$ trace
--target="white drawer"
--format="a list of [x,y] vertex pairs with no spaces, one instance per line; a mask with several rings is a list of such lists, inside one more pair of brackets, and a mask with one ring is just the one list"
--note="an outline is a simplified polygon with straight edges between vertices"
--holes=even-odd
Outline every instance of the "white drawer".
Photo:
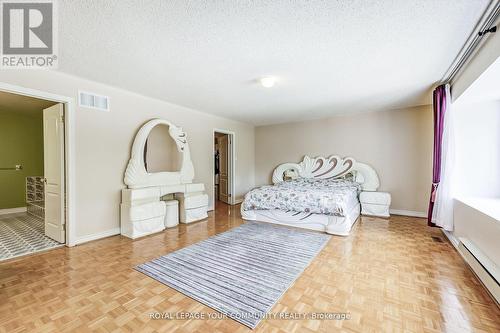
[[363,191],[362,193],[361,191],[359,198],[361,203],[382,205],[390,205],[391,201],[391,196],[389,193],[383,192],[373,192]]
[[192,183],[190,184],[186,184],[186,192],[203,192],[205,189],[205,187],[203,183]]
[[374,204],[362,203],[362,207],[361,214],[364,215],[377,216],[384,217],[388,217],[390,216],[389,211],[389,205],[380,205]]
[[187,209],[180,215],[182,215],[181,222],[184,223],[189,223],[197,221],[204,219],[208,217],[207,212],[207,206],[202,206],[200,207],[191,209]]
[[206,194],[202,194],[198,195],[190,196],[184,198],[184,208],[187,209],[191,209],[209,205],[208,204],[208,195]]
[[155,201],[159,199],[160,195],[160,187],[149,187],[151,188],[133,189],[122,189],[122,203],[130,203],[136,201]]
[[150,219],[138,221],[134,221],[127,224],[121,224],[121,234],[129,238],[133,239],[155,233],[161,231],[165,229],[164,222],[164,217],[156,217]]
[[162,201],[158,202],[150,203],[136,206],[132,206],[124,204],[122,204],[122,214],[128,214],[129,221],[137,221],[149,219],[157,217],[164,217],[166,210],[165,203]]

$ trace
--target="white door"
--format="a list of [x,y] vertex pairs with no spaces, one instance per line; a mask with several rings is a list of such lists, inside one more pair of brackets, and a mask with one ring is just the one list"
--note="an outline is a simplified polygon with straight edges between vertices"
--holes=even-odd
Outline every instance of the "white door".
[[64,124],[63,117],[64,113],[63,104],[58,104],[43,110],[44,157],[45,205],[45,235],[61,243],[65,243],[65,217],[64,210],[65,206],[64,165]]
[[228,204],[230,204],[229,186],[228,175],[228,159],[229,161],[228,150],[229,144],[228,139],[228,135],[225,135],[218,138],[219,156],[219,200]]

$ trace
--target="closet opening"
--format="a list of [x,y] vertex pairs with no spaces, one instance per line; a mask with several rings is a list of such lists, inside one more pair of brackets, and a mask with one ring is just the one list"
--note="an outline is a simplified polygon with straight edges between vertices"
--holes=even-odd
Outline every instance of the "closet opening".
[[213,140],[214,154],[213,160],[214,170],[214,193],[213,197],[215,210],[235,204],[234,191],[234,133],[229,131],[219,130],[214,130]]
[[8,92],[0,91],[0,261],[14,258],[20,256],[64,246],[66,242],[66,218],[65,214],[66,196],[65,167],[65,128],[64,123],[65,107],[63,103]]

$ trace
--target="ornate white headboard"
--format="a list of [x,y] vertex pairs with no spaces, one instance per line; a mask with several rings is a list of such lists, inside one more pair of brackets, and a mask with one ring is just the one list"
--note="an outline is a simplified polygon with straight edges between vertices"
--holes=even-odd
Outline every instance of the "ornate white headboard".
[[352,171],[356,182],[361,184],[363,191],[377,191],[380,184],[378,175],[372,167],[364,163],[356,162],[353,158],[349,157],[342,158],[338,156],[331,156],[327,158],[323,157],[318,157],[312,158],[306,155],[301,163],[285,163],[280,165],[274,170],[272,179],[275,184],[283,181],[285,172],[291,170],[295,171],[298,177],[307,178],[318,178],[322,179],[333,178],[338,178],[343,176]]

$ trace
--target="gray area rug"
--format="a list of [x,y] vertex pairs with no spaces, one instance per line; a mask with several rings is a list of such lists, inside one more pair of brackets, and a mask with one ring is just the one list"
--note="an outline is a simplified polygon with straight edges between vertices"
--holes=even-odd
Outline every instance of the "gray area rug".
[[293,283],[331,238],[326,234],[285,227],[266,223],[248,222],[236,228],[138,266],[137,270],[212,308],[253,329]]

